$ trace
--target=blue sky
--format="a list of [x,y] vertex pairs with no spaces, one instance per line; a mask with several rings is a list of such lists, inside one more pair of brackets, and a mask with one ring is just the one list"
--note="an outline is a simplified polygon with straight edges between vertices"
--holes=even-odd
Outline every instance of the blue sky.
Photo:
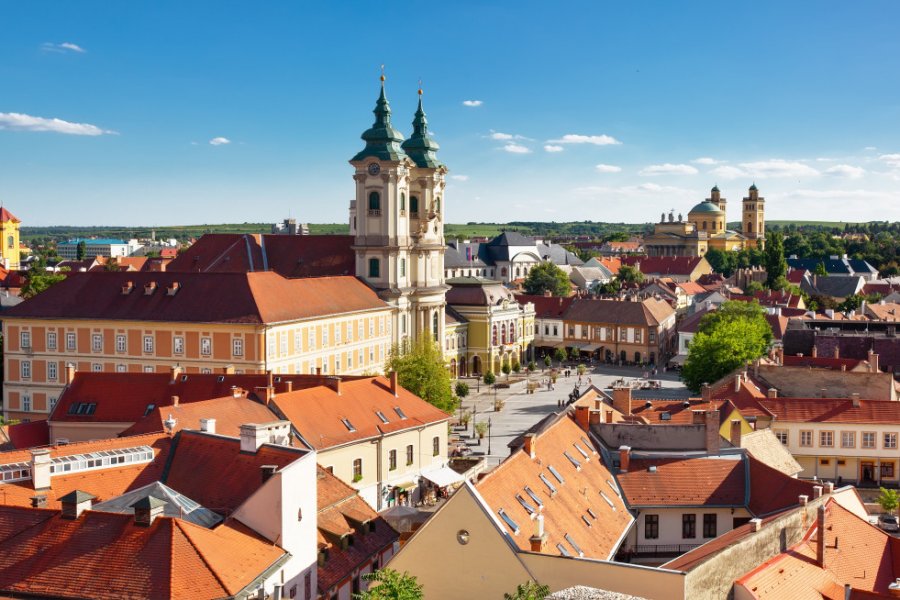
[[155,225],[279,220],[289,214],[307,222],[344,222],[354,189],[348,159],[363,145],[358,135],[371,124],[380,64],[385,63],[395,126],[409,133],[419,77],[424,81],[426,113],[451,177],[446,199],[447,221],[574,220],[649,222],[670,208],[686,213],[716,182],[730,201],[730,219],[738,220],[737,202],[754,180],[767,200],[770,219],[900,220],[900,36],[896,35],[900,6],[897,2],[380,2],[30,2],[5,3],[0,31],[0,199],[28,225]]

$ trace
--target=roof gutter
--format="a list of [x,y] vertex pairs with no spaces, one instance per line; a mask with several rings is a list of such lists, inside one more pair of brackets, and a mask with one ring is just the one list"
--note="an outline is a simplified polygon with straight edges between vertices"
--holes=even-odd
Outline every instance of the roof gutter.
[[255,577],[252,581],[231,596],[233,598],[239,598],[244,597],[248,598],[252,597],[252,593],[265,584],[265,581],[269,579],[272,575],[284,566],[293,556],[288,552],[284,550],[284,554],[280,557],[271,565],[261,573]]

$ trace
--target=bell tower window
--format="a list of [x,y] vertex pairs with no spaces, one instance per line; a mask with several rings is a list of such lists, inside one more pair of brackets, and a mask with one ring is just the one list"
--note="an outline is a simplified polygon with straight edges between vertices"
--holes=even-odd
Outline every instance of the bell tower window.
[[380,278],[380,262],[378,258],[370,258],[368,261],[368,276],[371,278]]
[[410,201],[410,211],[413,217],[417,217],[418,215],[419,209],[418,205],[419,201],[417,196],[410,196],[409,203]]
[[14,249],[14,237],[10,235],[7,239],[7,245],[9,249]]
[[380,195],[377,191],[369,192],[368,199],[368,208],[369,214],[377,216],[380,212]]

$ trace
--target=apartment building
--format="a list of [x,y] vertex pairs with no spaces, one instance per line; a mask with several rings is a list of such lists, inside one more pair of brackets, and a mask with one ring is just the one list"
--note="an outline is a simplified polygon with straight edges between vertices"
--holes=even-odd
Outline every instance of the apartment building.
[[88,272],[74,275],[4,314],[5,363],[4,410],[6,418],[25,420],[43,418],[51,411],[65,384],[65,368],[73,364],[78,371],[168,373],[175,363],[186,373],[208,373],[229,367],[236,373],[285,373],[360,374],[382,369],[391,345],[391,308],[363,283],[351,276],[288,279],[274,272],[206,273],[164,272]]

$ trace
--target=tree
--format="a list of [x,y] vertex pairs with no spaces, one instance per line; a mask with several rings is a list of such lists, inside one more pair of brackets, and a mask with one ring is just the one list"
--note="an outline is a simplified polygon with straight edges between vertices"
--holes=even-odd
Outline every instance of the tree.
[[571,288],[568,277],[565,272],[556,265],[549,261],[545,261],[540,264],[532,268],[529,272],[525,280],[524,287],[527,294],[536,295],[543,295],[546,291],[550,291],[552,295],[561,297],[569,295]]
[[772,333],[762,308],[755,302],[751,303],[730,301],[724,304],[719,309],[704,316],[700,323],[697,333],[691,343],[682,374],[685,384],[696,393],[703,383],[712,383],[731,372],[764,355],[768,349],[772,339]]
[[550,367],[552,363],[552,359],[551,359],[550,355],[545,355],[543,360],[544,364],[546,367]]
[[55,273],[46,270],[46,263],[44,259],[39,259],[32,264],[28,272],[27,280],[22,286],[20,293],[23,299],[31,298],[46,290],[51,286],[65,279],[68,269],[64,268]]
[[467,397],[469,393],[469,387],[467,383],[462,381],[458,381],[455,386],[455,393],[457,397],[461,399]]
[[892,514],[897,508],[900,501],[900,495],[897,490],[889,489],[882,487],[880,489],[880,494],[877,500],[878,503],[885,512]]
[[512,368],[511,366],[513,372],[518,374],[521,370],[521,365],[518,361],[514,361],[512,364]]
[[576,347],[572,347],[570,350],[569,356],[570,360],[575,361],[579,360],[580,358],[581,353],[580,349]]
[[80,261],[85,259],[86,255],[86,241],[82,240],[77,243],[76,249],[76,259]]
[[450,376],[439,346],[429,339],[422,339],[412,346],[394,346],[391,350],[387,366],[387,371],[397,371],[398,381],[401,386],[442,410],[449,413],[455,409],[456,401],[452,392]]
[[495,374],[491,371],[487,371],[484,375],[483,380],[486,385],[492,385],[495,383],[496,379]]
[[828,275],[824,262],[819,262],[816,266],[813,272],[815,275],[824,277]]
[[511,594],[507,593],[504,594],[504,600],[544,600],[550,593],[549,586],[543,585],[529,579],[526,583],[518,585],[515,592]]
[[553,353],[553,357],[558,363],[562,363],[567,357],[566,351],[562,348],[556,348]]
[[507,376],[507,381],[511,371],[511,367],[509,362],[505,360],[502,364],[501,368],[501,372],[505,375]]
[[780,278],[784,278],[787,271],[787,266],[784,253],[784,239],[780,233],[773,233],[768,236],[764,251],[765,257],[765,266],[767,275],[766,286],[770,289],[779,289],[775,287]]
[[638,268],[628,265],[622,265],[619,270],[616,279],[620,284],[620,286],[626,284],[641,284],[644,280],[644,275]]
[[363,575],[363,579],[376,585],[370,585],[368,590],[353,596],[354,600],[420,600],[424,598],[423,586],[417,582],[417,578],[406,572],[402,574],[392,569],[382,569]]
[[757,281],[750,281],[745,287],[744,292],[749,295],[753,295],[757,292],[765,290],[764,289],[763,285]]

